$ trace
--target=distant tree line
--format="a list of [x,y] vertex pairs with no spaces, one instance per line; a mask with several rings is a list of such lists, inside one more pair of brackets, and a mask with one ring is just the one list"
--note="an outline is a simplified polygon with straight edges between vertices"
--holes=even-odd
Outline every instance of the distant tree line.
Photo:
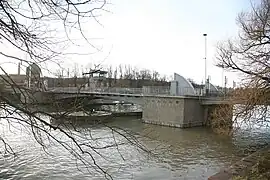
[[130,87],[139,88],[143,86],[161,86],[168,85],[168,79],[166,75],[162,75],[158,72],[156,71],[152,71],[148,69],[141,69],[134,67],[130,65],[121,65],[113,67],[112,65],[106,69],[108,73],[107,80],[108,86],[111,87],[117,86],[124,87]]
[[[100,80],[103,86],[114,87],[140,88],[143,86],[169,86],[168,78],[166,75],[162,75],[156,71],[152,71],[148,69],[140,69],[136,67],[129,65],[124,65],[114,66],[111,65],[102,69],[107,72],[106,78]],[[71,86],[79,86],[88,81],[86,76],[81,75],[86,72],[90,72],[92,69],[96,69],[96,67],[91,65],[83,69],[79,70],[78,65],[79,64],[75,64],[72,68],[67,71],[67,76],[64,76],[63,70],[57,70],[55,74],[58,77],[55,79],[53,84],[57,84],[60,86],[68,86],[65,84],[74,84]]]

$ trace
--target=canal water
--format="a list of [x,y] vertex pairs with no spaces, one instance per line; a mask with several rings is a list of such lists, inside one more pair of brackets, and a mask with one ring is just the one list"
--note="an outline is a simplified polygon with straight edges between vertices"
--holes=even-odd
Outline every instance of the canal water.
[[[150,179],[161,180],[169,179],[182,180],[199,180],[204,179],[217,172],[222,168],[234,163],[253,150],[269,141],[270,134],[267,128],[260,127],[251,129],[247,127],[237,132],[231,137],[226,137],[212,133],[211,131],[205,128],[180,129],[147,124],[142,123],[140,119],[124,118],[119,118],[108,124],[109,127],[88,125],[87,123],[82,124],[69,132],[79,137],[87,137],[89,145],[97,147],[105,147],[113,142],[117,142],[118,146],[103,148],[99,149],[97,153],[91,151],[96,163],[114,179],[125,180],[131,179],[138,180],[146,180]],[[48,139],[43,133],[41,136],[46,147],[45,149],[35,141],[30,130],[19,125],[2,122],[0,127],[1,137],[8,139],[8,143],[12,146],[15,156],[7,153],[0,157],[0,179],[27,179],[31,180],[42,179],[54,180],[63,179],[93,180],[106,179],[105,175],[95,167],[89,155],[83,155],[84,162],[89,162],[88,166],[81,161],[74,158],[74,152],[70,153],[57,143]],[[69,144],[71,147],[76,148],[69,142],[72,141],[58,131],[48,130],[63,143]],[[3,148],[3,144],[1,144],[1,153],[4,153]],[[126,140],[122,135],[127,136]],[[113,127],[115,131],[111,131]],[[41,117],[45,119],[48,117]]]

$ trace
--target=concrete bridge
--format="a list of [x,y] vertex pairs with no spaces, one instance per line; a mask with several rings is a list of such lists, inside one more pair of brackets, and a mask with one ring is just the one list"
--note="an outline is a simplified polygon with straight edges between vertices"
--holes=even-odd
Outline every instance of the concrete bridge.
[[[42,90],[25,90],[29,94],[21,96],[21,102],[33,103],[54,102],[69,98],[87,97],[89,99],[106,99],[118,101],[123,101],[127,103],[137,104],[142,107],[143,115],[143,122],[148,123],[177,127],[187,127],[202,126],[211,123],[211,113],[217,108],[231,106],[229,101],[225,99],[223,94],[218,92],[219,91],[213,85],[204,87],[208,87],[208,93],[204,94],[202,90],[192,86],[186,79],[176,73],[173,82],[172,80],[170,87],[148,87],[129,89],[131,88],[108,88],[92,89],[88,87],[83,88],[69,87],[48,88],[46,91]],[[227,111],[223,118],[227,119],[228,122],[231,122],[232,116],[232,109]],[[20,91],[15,93],[22,94]]]
[[[63,99],[70,98],[86,97],[94,99],[108,99],[118,101],[123,101],[127,103],[137,104],[142,107],[143,115],[143,122],[148,123],[182,128],[186,127],[203,126],[211,122],[211,113],[215,108],[219,108],[222,106],[229,106],[229,101],[224,99],[224,97],[215,97],[199,95],[171,95],[167,92],[165,93],[161,93],[165,91],[160,90],[159,93],[152,93],[146,92],[141,88],[132,89],[124,88],[107,88],[96,90],[88,88],[84,88],[78,89],[75,87],[70,87],[66,88],[53,88],[41,93],[39,96],[44,98],[46,97],[55,101]],[[232,112],[228,112],[228,121],[231,121],[232,116]],[[184,92],[184,89],[180,90]]]
[[[217,108],[231,106],[229,100],[225,99],[223,94],[218,92],[214,86],[208,86],[208,93],[204,94],[202,90],[192,86],[186,79],[176,73],[173,81],[172,81],[170,87],[148,87],[129,89],[131,88],[108,88],[92,89],[88,87],[85,88],[69,87],[48,88],[46,91],[42,90],[24,90],[28,93],[20,93],[21,89],[17,92],[13,91],[17,94],[24,94],[21,97],[21,102],[33,103],[54,102],[69,98],[87,97],[89,99],[106,99],[118,101],[123,101],[127,103],[137,104],[142,107],[143,115],[143,122],[148,123],[177,127],[187,127],[202,126],[211,123],[211,114]],[[227,119],[228,122],[231,122],[232,116],[232,109],[227,111],[223,118]]]
[[219,96],[210,96],[203,96],[198,94],[196,95],[180,95],[182,96],[171,95],[168,93],[159,93],[159,91],[156,92],[158,93],[150,93],[144,92],[143,88],[106,88],[97,90],[95,89],[87,88],[83,88],[79,89],[75,87],[69,87],[65,88],[61,87],[59,88],[51,88],[46,91],[46,94],[54,95],[54,100],[59,100],[69,98],[87,97],[91,97],[99,99],[105,99],[119,101],[123,101],[126,103],[128,103],[141,105],[145,104],[144,99],[150,98],[165,99],[163,98],[178,99],[194,99],[198,100],[201,105],[209,105],[224,104],[228,104],[230,103],[228,99],[226,99],[223,95]]

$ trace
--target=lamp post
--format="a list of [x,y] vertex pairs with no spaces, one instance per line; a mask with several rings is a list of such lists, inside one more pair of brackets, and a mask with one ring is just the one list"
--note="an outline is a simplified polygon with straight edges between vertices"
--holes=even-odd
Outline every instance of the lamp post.
[[225,85],[224,89],[225,87],[224,92],[224,96],[226,96],[227,90],[227,88],[226,88],[228,80],[226,76],[225,75],[225,80],[224,78],[225,82],[224,87]]
[[208,90],[207,83],[207,34],[206,33],[202,35],[205,37],[205,58],[204,56],[205,62],[205,93],[207,93],[207,88]]
[[221,69],[222,67],[222,83],[221,81],[222,85],[221,83],[222,91],[224,91],[224,65],[222,65]]

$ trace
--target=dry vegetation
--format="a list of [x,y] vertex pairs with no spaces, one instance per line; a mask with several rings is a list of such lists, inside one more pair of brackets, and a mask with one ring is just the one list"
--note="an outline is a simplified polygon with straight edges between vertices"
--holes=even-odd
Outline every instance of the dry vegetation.
[[[34,63],[41,67],[43,71],[51,72],[47,67],[48,64],[59,64],[58,59],[63,60],[67,54],[63,53],[60,49],[72,45],[76,45],[72,38],[72,31],[80,35],[80,41],[83,41],[85,46],[99,50],[98,48],[93,45],[84,30],[90,25],[85,23],[93,19],[99,25],[98,17],[104,12],[108,12],[107,6],[110,4],[104,0],[97,1],[87,0],[18,0],[0,0],[0,59],[4,59],[15,64],[22,62],[22,66],[26,67]],[[8,74],[8,70],[1,65],[0,68],[2,74],[0,78],[2,82],[11,87],[9,93],[5,93],[5,88],[0,90],[0,120],[1,126],[14,127],[18,125],[28,132],[30,132],[36,141],[45,151],[53,145],[65,150],[78,161],[85,165],[93,173],[102,173],[108,180],[112,178],[107,170],[107,168],[96,159],[102,158],[108,160],[108,154],[104,153],[106,149],[111,152],[114,150],[121,160],[124,161],[122,145],[129,145],[135,149],[148,153],[149,152],[143,144],[141,144],[133,133],[123,129],[115,127],[105,127],[112,134],[107,143],[101,143],[101,137],[94,140],[90,130],[80,131],[75,126],[58,125],[50,124],[46,118],[52,116],[41,108],[32,108],[27,105],[23,99],[33,98],[34,91],[17,85]],[[9,136],[0,136],[1,147],[0,151],[1,155],[5,155],[9,153],[16,155],[9,143]],[[10,93],[15,97],[20,94],[24,98],[10,99]],[[71,109],[66,112],[62,114],[67,114]],[[63,137],[67,140],[63,142]],[[72,110],[76,110],[75,106]]]
[[265,154],[262,154],[260,158],[259,158],[257,163],[256,164],[252,166],[250,171],[246,172],[246,174],[242,176],[237,176],[233,177],[233,180],[266,180],[270,179],[270,170],[269,172],[270,164],[270,157],[269,152]]
[[[269,102],[270,96],[269,92],[270,88],[270,60],[269,62],[270,53],[270,1],[266,0],[262,0],[260,1],[252,1],[252,7],[249,11],[240,13],[237,19],[237,23],[239,27],[239,33],[237,38],[227,40],[218,44],[217,51],[218,66],[223,68],[226,70],[236,72],[242,77],[242,83],[240,88],[234,90],[234,91],[230,96],[232,104],[237,103],[240,103],[234,106],[234,117],[233,121],[237,128],[247,124],[254,124],[258,125],[262,124],[269,123]],[[255,174],[250,174],[248,179],[252,178],[259,179],[262,173],[262,169],[267,175],[270,167],[268,162],[266,166],[261,166],[265,161],[258,161],[258,165],[255,167]],[[222,118],[226,109],[221,109],[217,112],[215,112],[216,120],[215,127],[218,129],[223,128],[223,123]],[[269,159],[267,154],[264,158]],[[269,179],[265,177],[261,179]],[[218,122],[219,118],[221,122]]]
[[262,121],[268,121],[267,107],[269,103],[270,61],[269,63],[270,43],[270,26],[269,22],[270,8],[270,3],[266,0],[261,0],[261,3],[252,4],[252,9],[248,12],[244,12],[240,13],[237,19],[238,25],[240,29],[239,35],[236,39],[225,41],[218,44],[217,51],[218,66],[230,71],[238,72],[242,78],[243,76],[241,87],[234,90],[230,95],[230,97],[232,104],[239,103],[240,105],[234,107],[235,122],[239,122],[236,120],[240,118],[242,123],[247,123],[251,121],[260,123]]

